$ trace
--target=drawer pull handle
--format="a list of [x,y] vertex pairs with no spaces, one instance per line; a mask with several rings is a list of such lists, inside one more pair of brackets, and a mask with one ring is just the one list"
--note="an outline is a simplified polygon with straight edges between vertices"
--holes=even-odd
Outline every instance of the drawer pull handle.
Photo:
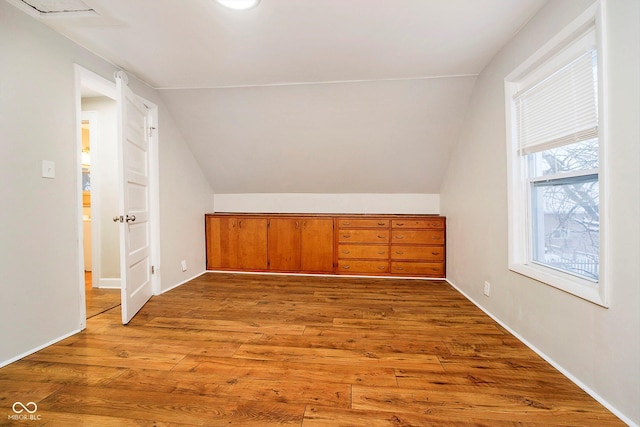
[[349,238],[352,236],[348,235],[343,235],[344,238]]
[[386,237],[387,236],[378,235],[377,237],[381,239],[385,239]]
[[403,239],[406,237],[403,235],[397,235],[396,238],[399,239]]
[[387,267],[380,266],[376,267],[380,270],[383,270]]
[[397,270],[404,270],[404,267],[396,267]]
[[432,255],[438,255],[441,253],[437,252],[432,252]]
[[351,252],[348,250],[343,250],[343,254],[348,254]]
[[387,225],[383,222],[378,222],[378,226],[384,226]]
[[377,253],[383,255],[381,254],[385,254],[385,251],[378,251]]
[[401,227],[404,226],[404,223],[397,223],[397,226]]
[[395,251],[397,252],[395,253],[400,255],[405,253],[402,251]]
[[350,265],[345,265],[344,264],[343,269],[349,269],[350,267]]
[[343,222],[344,227],[345,226],[349,226],[350,224],[350,222]]

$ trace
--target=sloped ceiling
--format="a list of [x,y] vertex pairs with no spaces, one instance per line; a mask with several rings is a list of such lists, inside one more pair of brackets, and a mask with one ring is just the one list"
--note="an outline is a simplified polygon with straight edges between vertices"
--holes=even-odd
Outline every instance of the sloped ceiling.
[[211,0],[83,0],[96,11],[96,16],[36,17],[59,32],[138,77],[159,90],[177,124],[197,158],[215,193],[291,192],[348,193],[354,192],[383,193],[438,192],[451,148],[457,139],[477,74],[547,0],[262,0],[258,7],[244,12],[228,10]]
[[175,119],[182,125],[182,130],[204,168],[205,173],[217,192],[232,193],[260,193],[264,192],[303,193],[439,193],[441,178],[445,170],[451,144],[456,140],[475,78],[468,77],[453,79],[431,79],[245,88],[235,89],[204,89],[168,91],[163,94]]

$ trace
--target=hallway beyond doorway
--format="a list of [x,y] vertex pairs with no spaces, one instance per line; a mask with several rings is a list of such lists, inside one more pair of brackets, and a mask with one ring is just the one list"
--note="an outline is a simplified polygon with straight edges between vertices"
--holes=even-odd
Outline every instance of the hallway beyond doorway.
[[92,287],[92,279],[90,271],[85,271],[86,313],[87,319],[88,319],[104,312],[120,305],[121,297],[121,293],[119,289],[101,289]]

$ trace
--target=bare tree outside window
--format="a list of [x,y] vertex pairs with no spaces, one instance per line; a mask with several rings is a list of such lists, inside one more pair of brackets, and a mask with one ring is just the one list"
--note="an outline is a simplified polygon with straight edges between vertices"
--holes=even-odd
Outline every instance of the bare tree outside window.
[[599,279],[599,259],[600,227],[598,165],[598,139],[592,139],[528,155],[531,184],[532,221],[533,229],[533,260],[554,268],[576,274],[595,281]]

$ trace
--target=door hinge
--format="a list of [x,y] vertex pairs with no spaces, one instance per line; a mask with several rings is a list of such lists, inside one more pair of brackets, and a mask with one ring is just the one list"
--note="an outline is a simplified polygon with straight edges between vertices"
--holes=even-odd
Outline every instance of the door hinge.
[[152,137],[153,135],[154,130],[156,130],[156,127],[150,126],[148,129],[148,137]]
[[152,265],[151,268],[151,274],[155,274],[155,266]]

